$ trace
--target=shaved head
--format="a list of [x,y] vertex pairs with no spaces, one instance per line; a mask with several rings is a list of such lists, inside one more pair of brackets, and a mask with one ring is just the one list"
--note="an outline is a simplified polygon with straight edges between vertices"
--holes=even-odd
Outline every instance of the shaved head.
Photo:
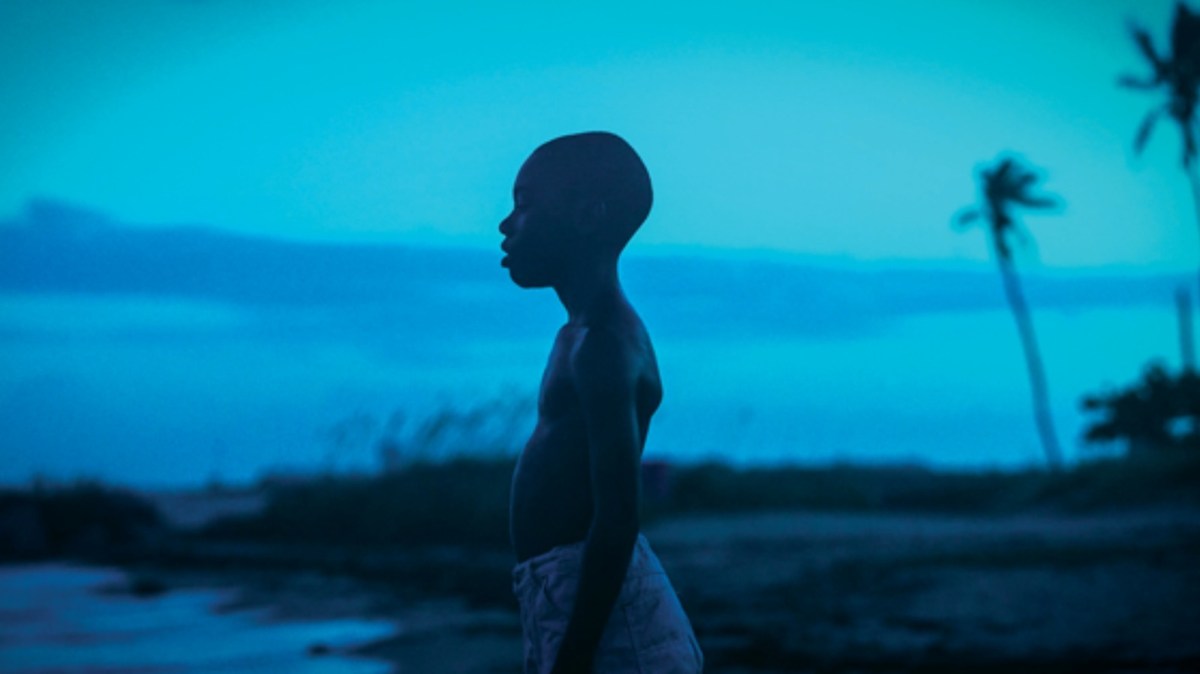
[[577,204],[593,204],[600,207],[612,241],[622,248],[645,220],[651,208],[653,198],[649,174],[643,162],[631,146],[617,135],[607,132],[588,132],[558,137],[538,147],[526,163],[527,167],[536,166],[538,171],[552,175],[566,199]]

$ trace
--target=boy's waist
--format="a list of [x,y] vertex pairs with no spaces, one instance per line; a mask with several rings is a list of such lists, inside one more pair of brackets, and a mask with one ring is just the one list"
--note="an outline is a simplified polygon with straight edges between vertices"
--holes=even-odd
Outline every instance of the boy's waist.
[[[527,583],[538,582],[548,577],[577,576],[581,572],[583,553],[585,542],[580,542],[556,547],[542,554],[537,555],[517,564],[512,571],[514,587],[518,588]],[[625,579],[664,573],[661,564],[644,535],[639,533],[634,546]]]

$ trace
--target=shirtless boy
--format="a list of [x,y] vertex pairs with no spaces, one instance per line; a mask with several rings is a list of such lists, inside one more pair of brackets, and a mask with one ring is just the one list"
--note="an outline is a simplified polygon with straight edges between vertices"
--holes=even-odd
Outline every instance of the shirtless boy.
[[701,672],[702,656],[689,623],[658,560],[639,531],[640,460],[652,416],[663,397],[655,357],[646,329],[623,293],[618,277],[618,255],[649,213],[652,197],[648,172],[634,150],[615,134],[596,132],[560,137],[539,147],[520,168],[513,190],[514,210],[501,222],[503,265],[520,288],[553,288],[567,312],[567,322],[557,333],[541,383],[536,426],[521,455],[513,477],[510,510],[510,535],[518,563],[513,574],[524,634],[526,674],[562,674],[622,672],[664,674]]

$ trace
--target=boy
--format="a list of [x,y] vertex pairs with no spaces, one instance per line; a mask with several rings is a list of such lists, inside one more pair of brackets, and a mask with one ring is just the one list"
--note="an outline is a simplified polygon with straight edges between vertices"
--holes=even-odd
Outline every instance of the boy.
[[556,336],[540,388],[537,424],[522,453],[513,476],[510,510],[510,535],[518,563],[513,573],[524,633],[526,674],[560,674],[624,672],[664,674],[701,672],[702,656],[689,623],[666,576],[638,527],[640,460],[652,415],[663,397],[654,354],[646,329],[622,292],[617,273],[618,255],[649,213],[652,195],[648,172],[633,149],[615,134],[596,132],[561,137],[538,147],[520,169],[513,188],[514,210],[501,222],[503,265],[520,288],[553,287],[569,317]]

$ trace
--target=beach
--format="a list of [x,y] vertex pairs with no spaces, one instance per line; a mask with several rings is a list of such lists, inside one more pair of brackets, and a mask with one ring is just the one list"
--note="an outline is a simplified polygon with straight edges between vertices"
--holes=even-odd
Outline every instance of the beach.
[[[1200,662],[1200,510],[1189,505],[1086,513],[1048,512],[963,516],[904,513],[777,512],[676,517],[655,523],[644,530],[660,557],[692,621],[712,672],[908,672],[1007,671],[1184,672],[1200,667]],[[166,577],[193,583],[227,583],[239,588],[236,606],[266,608],[280,619],[385,619],[396,625],[392,634],[344,649],[344,653],[386,660],[399,672],[520,672],[520,629],[506,583],[507,556],[442,552],[393,557],[393,568],[408,568],[399,575],[361,573],[371,565],[365,552],[356,574],[288,568],[283,564],[258,564],[257,570],[183,572],[176,563]]]

